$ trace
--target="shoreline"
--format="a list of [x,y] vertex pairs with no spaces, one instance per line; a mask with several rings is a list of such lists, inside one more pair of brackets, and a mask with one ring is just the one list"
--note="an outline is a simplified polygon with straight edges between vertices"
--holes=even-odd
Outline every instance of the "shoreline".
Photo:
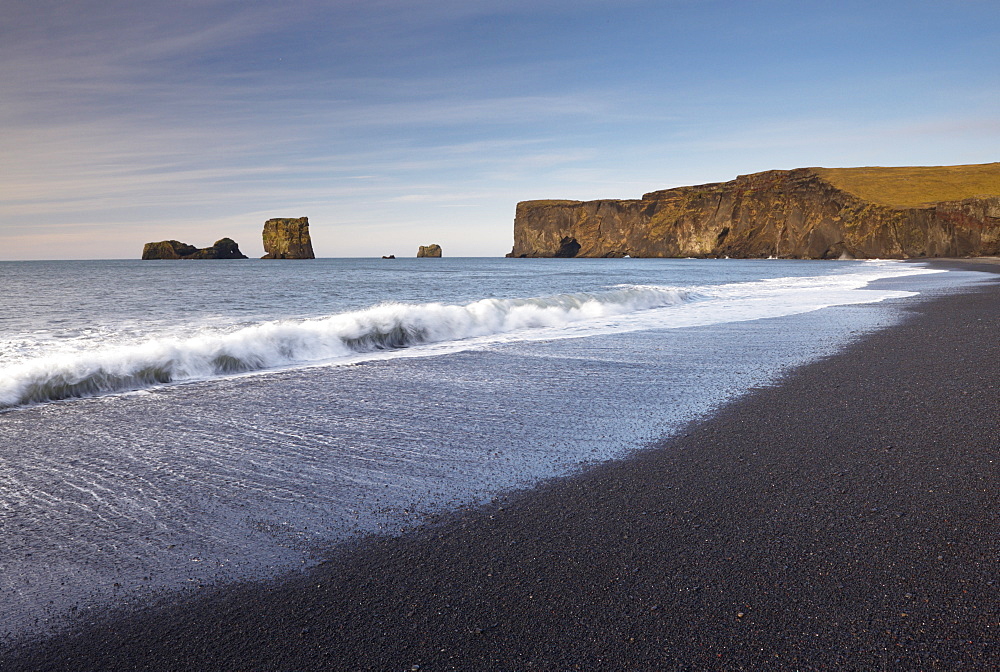
[[[202,598],[182,597],[153,609],[124,615],[1,654],[0,669],[412,669],[684,669],[953,668],[961,664],[984,668],[1000,661],[994,638],[1000,601],[993,581],[997,558],[997,431],[1000,403],[993,381],[999,368],[995,335],[1000,324],[1000,286],[991,284],[914,305],[903,324],[865,336],[835,355],[792,371],[775,387],[758,389],[656,447],[517,494],[485,508],[458,512],[401,537],[366,539],[334,552],[328,561],[298,577],[222,588]],[[981,270],[962,259],[950,268]],[[932,265],[954,260],[919,260]]]

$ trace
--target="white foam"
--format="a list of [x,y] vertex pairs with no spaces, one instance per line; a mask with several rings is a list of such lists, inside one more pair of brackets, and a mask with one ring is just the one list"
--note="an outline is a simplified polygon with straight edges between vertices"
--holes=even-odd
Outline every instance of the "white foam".
[[484,299],[463,305],[390,303],[322,318],[266,322],[224,331],[214,326],[183,337],[158,337],[117,345],[93,338],[74,348],[71,342],[58,352],[34,356],[0,370],[0,409],[60,399],[151,388],[157,385],[287,367],[354,361],[388,351],[427,346],[435,354],[505,341],[578,337],[593,334],[647,329],[683,327],[794,314],[829,306],[868,302],[913,295],[909,292],[864,289],[873,279],[936,272],[911,265],[883,262],[856,272],[813,277],[782,278],[712,286],[686,287],[620,285],[604,291],[519,299]]

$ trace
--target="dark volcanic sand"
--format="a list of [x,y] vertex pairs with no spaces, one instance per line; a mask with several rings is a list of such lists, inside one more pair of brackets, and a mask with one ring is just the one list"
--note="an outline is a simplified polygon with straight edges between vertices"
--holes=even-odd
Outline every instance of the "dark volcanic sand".
[[447,670],[872,669],[995,669],[1000,667],[1000,598],[1000,287],[990,284],[974,292],[917,305],[913,320],[865,338],[847,351],[791,373],[778,388],[759,390],[658,447],[521,494],[483,510],[465,512],[400,538],[372,538],[342,551],[312,572],[280,582],[231,587],[197,599],[184,598],[137,615],[119,615],[81,631],[5,652],[4,670],[410,670]]

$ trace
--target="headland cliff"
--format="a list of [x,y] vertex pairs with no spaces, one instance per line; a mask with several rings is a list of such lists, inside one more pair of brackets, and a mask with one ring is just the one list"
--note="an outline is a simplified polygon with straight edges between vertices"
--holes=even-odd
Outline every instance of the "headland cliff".
[[509,257],[669,257],[894,258],[991,256],[1000,254],[1000,163],[961,166],[776,170],[741,176],[732,181],[648,192],[639,200],[566,201],[562,200],[525,201],[517,205],[514,227],[514,245]]

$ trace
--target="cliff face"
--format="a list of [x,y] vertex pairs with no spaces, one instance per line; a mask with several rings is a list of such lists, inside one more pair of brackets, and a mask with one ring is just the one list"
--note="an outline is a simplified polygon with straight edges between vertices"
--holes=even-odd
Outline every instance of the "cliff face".
[[280,218],[270,219],[265,222],[263,233],[263,244],[266,254],[261,258],[266,259],[315,259],[311,241],[308,217],[300,218]]
[[215,242],[214,246],[199,249],[191,245],[172,240],[146,243],[142,253],[142,260],[167,259],[247,259],[248,257],[241,253],[236,242],[229,238],[224,238]]
[[[559,201],[527,201],[518,204],[514,223],[514,245],[509,257],[685,257],[888,258],[935,256],[983,256],[1000,254],[1000,163],[983,165],[928,168],[802,169],[757,173],[726,182],[652,192],[637,200]],[[922,192],[942,200],[918,201]]]
[[419,246],[418,251],[416,256],[419,258],[424,257],[442,257],[442,249],[440,245],[436,244],[425,246]]

